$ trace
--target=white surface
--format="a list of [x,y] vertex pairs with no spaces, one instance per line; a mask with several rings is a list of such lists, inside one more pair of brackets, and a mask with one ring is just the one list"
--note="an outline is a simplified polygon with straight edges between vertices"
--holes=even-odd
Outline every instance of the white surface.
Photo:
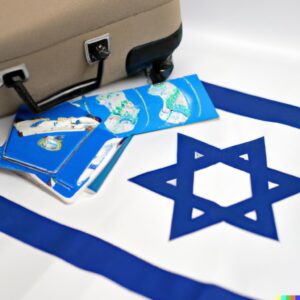
[[[194,174],[194,194],[198,196],[203,198],[212,200],[220,205],[225,206],[229,206],[240,201],[240,199],[246,199],[251,197],[252,195],[250,184],[250,175],[247,173],[225,165],[219,162],[218,164],[200,171],[196,171]],[[214,184],[212,185],[212,181]]]
[[[300,294],[299,277],[293,276],[292,270],[300,270],[299,252],[300,248],[299,194],[274,205],[275,214],[280,243],[258,236],[225,224],[220,224],[170,242],[169,238],[173,201],[167,199],[128,182],[131,177],[172,164],[176,161],[176,133],[180,132],[221,148],[230,146],[265,136],[268,153],[268,166],[300,177],[299,163],[300,139],[298,130],[284,126],[259,122],[220,111],[222,123],[216,121],[135,137],[104,186],[98,199],[81,201],[71,206],[66,206],[33,186],[23,179],[7,173],[0,173],[0,190],[2,195],[32,210],[52,219],[102,238],[160,267],[200,281],[216,284],[253,298],[273,299],[280,294]],[[184,39],[182,44],[174,56],[176,67],[172,78],[197,72],[203,80],[238,90],[300,106],[300,91],[299,87],[300,51],[299,1],[231,0],[226,1],[208,0],[183,0]],[[89,299],[134,299],[140,297],[99,276],[79,270],[59,260],[5,236],[0,235],[0,299]],[[121,81],[102,90],[115,90],[145,84],[144,77]],[[45,295],[45,289],[49,290],[49,296]]]
[[[265,135],[269,166],[299,177],[300,173],[299,167],[300,135],[298,130],[275,124],[267,124],[263,122],[237,116],[220,111],[221,122],[215,121],[184,127],[178,130],[170,130],[142,135],[134,139],[101,192],[98,199],[79,202],[71,206],[66,206],[29,184],[23,179],[7,174],[0,174],[0,190],[5,197],[42,215],[59,222],[99,237],[161,268],[204,282],[213,283],[238,293],[250,296],[254,298],[273,299],[278,294],[299,294],[299,279],[297,273],[300,267],[299,255],[300,247],[300,226],[299,215],[300,207],[299,194],[273,205],[280,243],[222,223],[169,242],[171,220],[174,202],[129,182],[128,179],[143,173],[172,164],[176,161],[176,132],[180,132],[215,146],[222,148],[250,141]],[[46,272],[46,279],[50,280],[52,285],[61,287],[61,281],[66,279],[59,274],[49,278]],[[44,292],[44,285],[31,276],[37,295]],[[73,286],[65,285],[61,289],[61,295],[67,295],[73,291]],[[52,261],[44,261],[45,265],[40,272],[44,273],[52,266]],[[7,284],[0,290],[7,293],[16,292]],[[11,254],[0,256],[4,263],[10,258],[16,260]],[[1,270],[10,269],[10,265],[6,264]],[[22,265],[13,265],[17,269],[23,270]],[[211,189],[215,184],[213,179],[210,184]],[[89,299],[79,295],[77,299]],[[103,288],[99,285],[99,294]],[[13,279],[10,284],[16,284]],[[6,241],[2,241],[5,248]],[[23,197],[28,194],[32,196]]]
[[243,0],[229,0],[225,1],[213,0],[183,0],[182,4],[183,12],[183,21],[185,32],[182,46],[175,56],[177,65],[176,74],[181,75],[194,71],[199,73],[202,79],[217,84],[258,95],[299,105],[300,101],[299,77],[300,63],[300,23],[298,14],[300,9],[300,2],[296,0]]

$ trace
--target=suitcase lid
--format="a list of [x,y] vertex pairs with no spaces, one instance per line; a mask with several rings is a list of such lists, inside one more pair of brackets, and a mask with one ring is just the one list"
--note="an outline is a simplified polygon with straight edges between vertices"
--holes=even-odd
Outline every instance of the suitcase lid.
[[123,19],[152,9],[172,1],[170,0],[153,0],[149,1],[133,0],[52,0],[45,1],[37,0],[12,0],[8,1],[4,0],[0,0],[0,26],[1,30],[0,37],[0,63],[33,53],[40,50],[54,45],[68,39],[97,29]]

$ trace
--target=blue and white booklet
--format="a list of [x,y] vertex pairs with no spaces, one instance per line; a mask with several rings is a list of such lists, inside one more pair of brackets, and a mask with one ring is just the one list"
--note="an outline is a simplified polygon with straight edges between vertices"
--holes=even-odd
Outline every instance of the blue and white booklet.
[[16,114],[13,126],[7,139],[0,148],[0,167],[20,173],[66,202],[71,203],[84,191],[96,193],[126,147],[130,139],[134,135],[212,119],[219,117],[203,85],[196,75],[192,75],[158,84],[115,92],[82,97],[60,105],[46,112],[36,115],[30,112],[26,106],[22,105]]

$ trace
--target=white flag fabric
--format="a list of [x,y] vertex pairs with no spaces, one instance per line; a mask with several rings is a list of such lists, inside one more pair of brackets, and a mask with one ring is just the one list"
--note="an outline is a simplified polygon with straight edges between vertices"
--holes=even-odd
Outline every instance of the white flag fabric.
[[293,106],[236,92],[208,84],[204,84],[218,109],[219,119],[171,130],[141,135],[134,138],[98,197],[92,200],[82,199],[74,206],[65,206],[23,179],[9,173],[1,174],[0,189],[3,196],[0,200],[1,262],[1,299],[55,299],[70,297],[77,299],[96,299],[98,294],[106,299],[146,297],[156,299],[234,299],[255,298],[270,299],[279,294],[296,294],[299,288],[300,212],[300,176],[299,172],[300,134],[300,109]]
[[[96,197],[92,199],[83,198],[73,205],[66,206],[24,179],[8,172],[0,171],[0,299],[10,300],[61,299],[87,300],[100,299],[275,299],[277,295],[300,294],[300,182],[300,118],[297,39],[299,28],[293,20],[298,20],[297,1],[290,0],[283,3],[271,1],[245,1],[183,0],[184,40],[175,55],[175,69],[174,78],[195,73],[199,74],[200,79],[271,98],[275,101],[249,96],[209,84],[205,84],[221,118],[212,121],[134,137]],[[146,84],[142,77],[132,81],[121,82],[117,87],[104,87],[103,92]],[[0,124],[0,146],[9,128],[10,118]]]

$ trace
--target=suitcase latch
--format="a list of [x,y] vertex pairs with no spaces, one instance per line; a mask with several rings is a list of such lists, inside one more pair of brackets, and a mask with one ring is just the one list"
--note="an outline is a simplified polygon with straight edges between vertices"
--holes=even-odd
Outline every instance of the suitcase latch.
[[28,69],[27,69],[25,64],[22,64],[20,65],[0,71],[0,87],[4,86],[6,84],[4,83],[9,84],[9,79],[12,77],[16,78],[16,80],[27,81],[29,78],[29,74]]
[[107,58],[110,55],[111,51],[110,42],[110,38],[109,34],[106,34],[99,37],[88,40],[85,43],[85,51],[87,62],[92,65],[95,64],[100,61]]
[[35,101],[23,83],[29,79],[29,72],[24,64],[4,70],[0,72],[0,87],[4,86],[8,88],[14,88],[17,93],[20,97],[29,107],[34,113],[39,113],[49,109],[61,103],[83,95],[99,88],[102,81],[104,60],[110,55],[110,41],[109,36],[107,33],[106,35],[86,41],[84,44],[87,62],[92,65],[98,63],[97,74],[96,78],[95,78],[78,83],[63,89],[39,101]]

